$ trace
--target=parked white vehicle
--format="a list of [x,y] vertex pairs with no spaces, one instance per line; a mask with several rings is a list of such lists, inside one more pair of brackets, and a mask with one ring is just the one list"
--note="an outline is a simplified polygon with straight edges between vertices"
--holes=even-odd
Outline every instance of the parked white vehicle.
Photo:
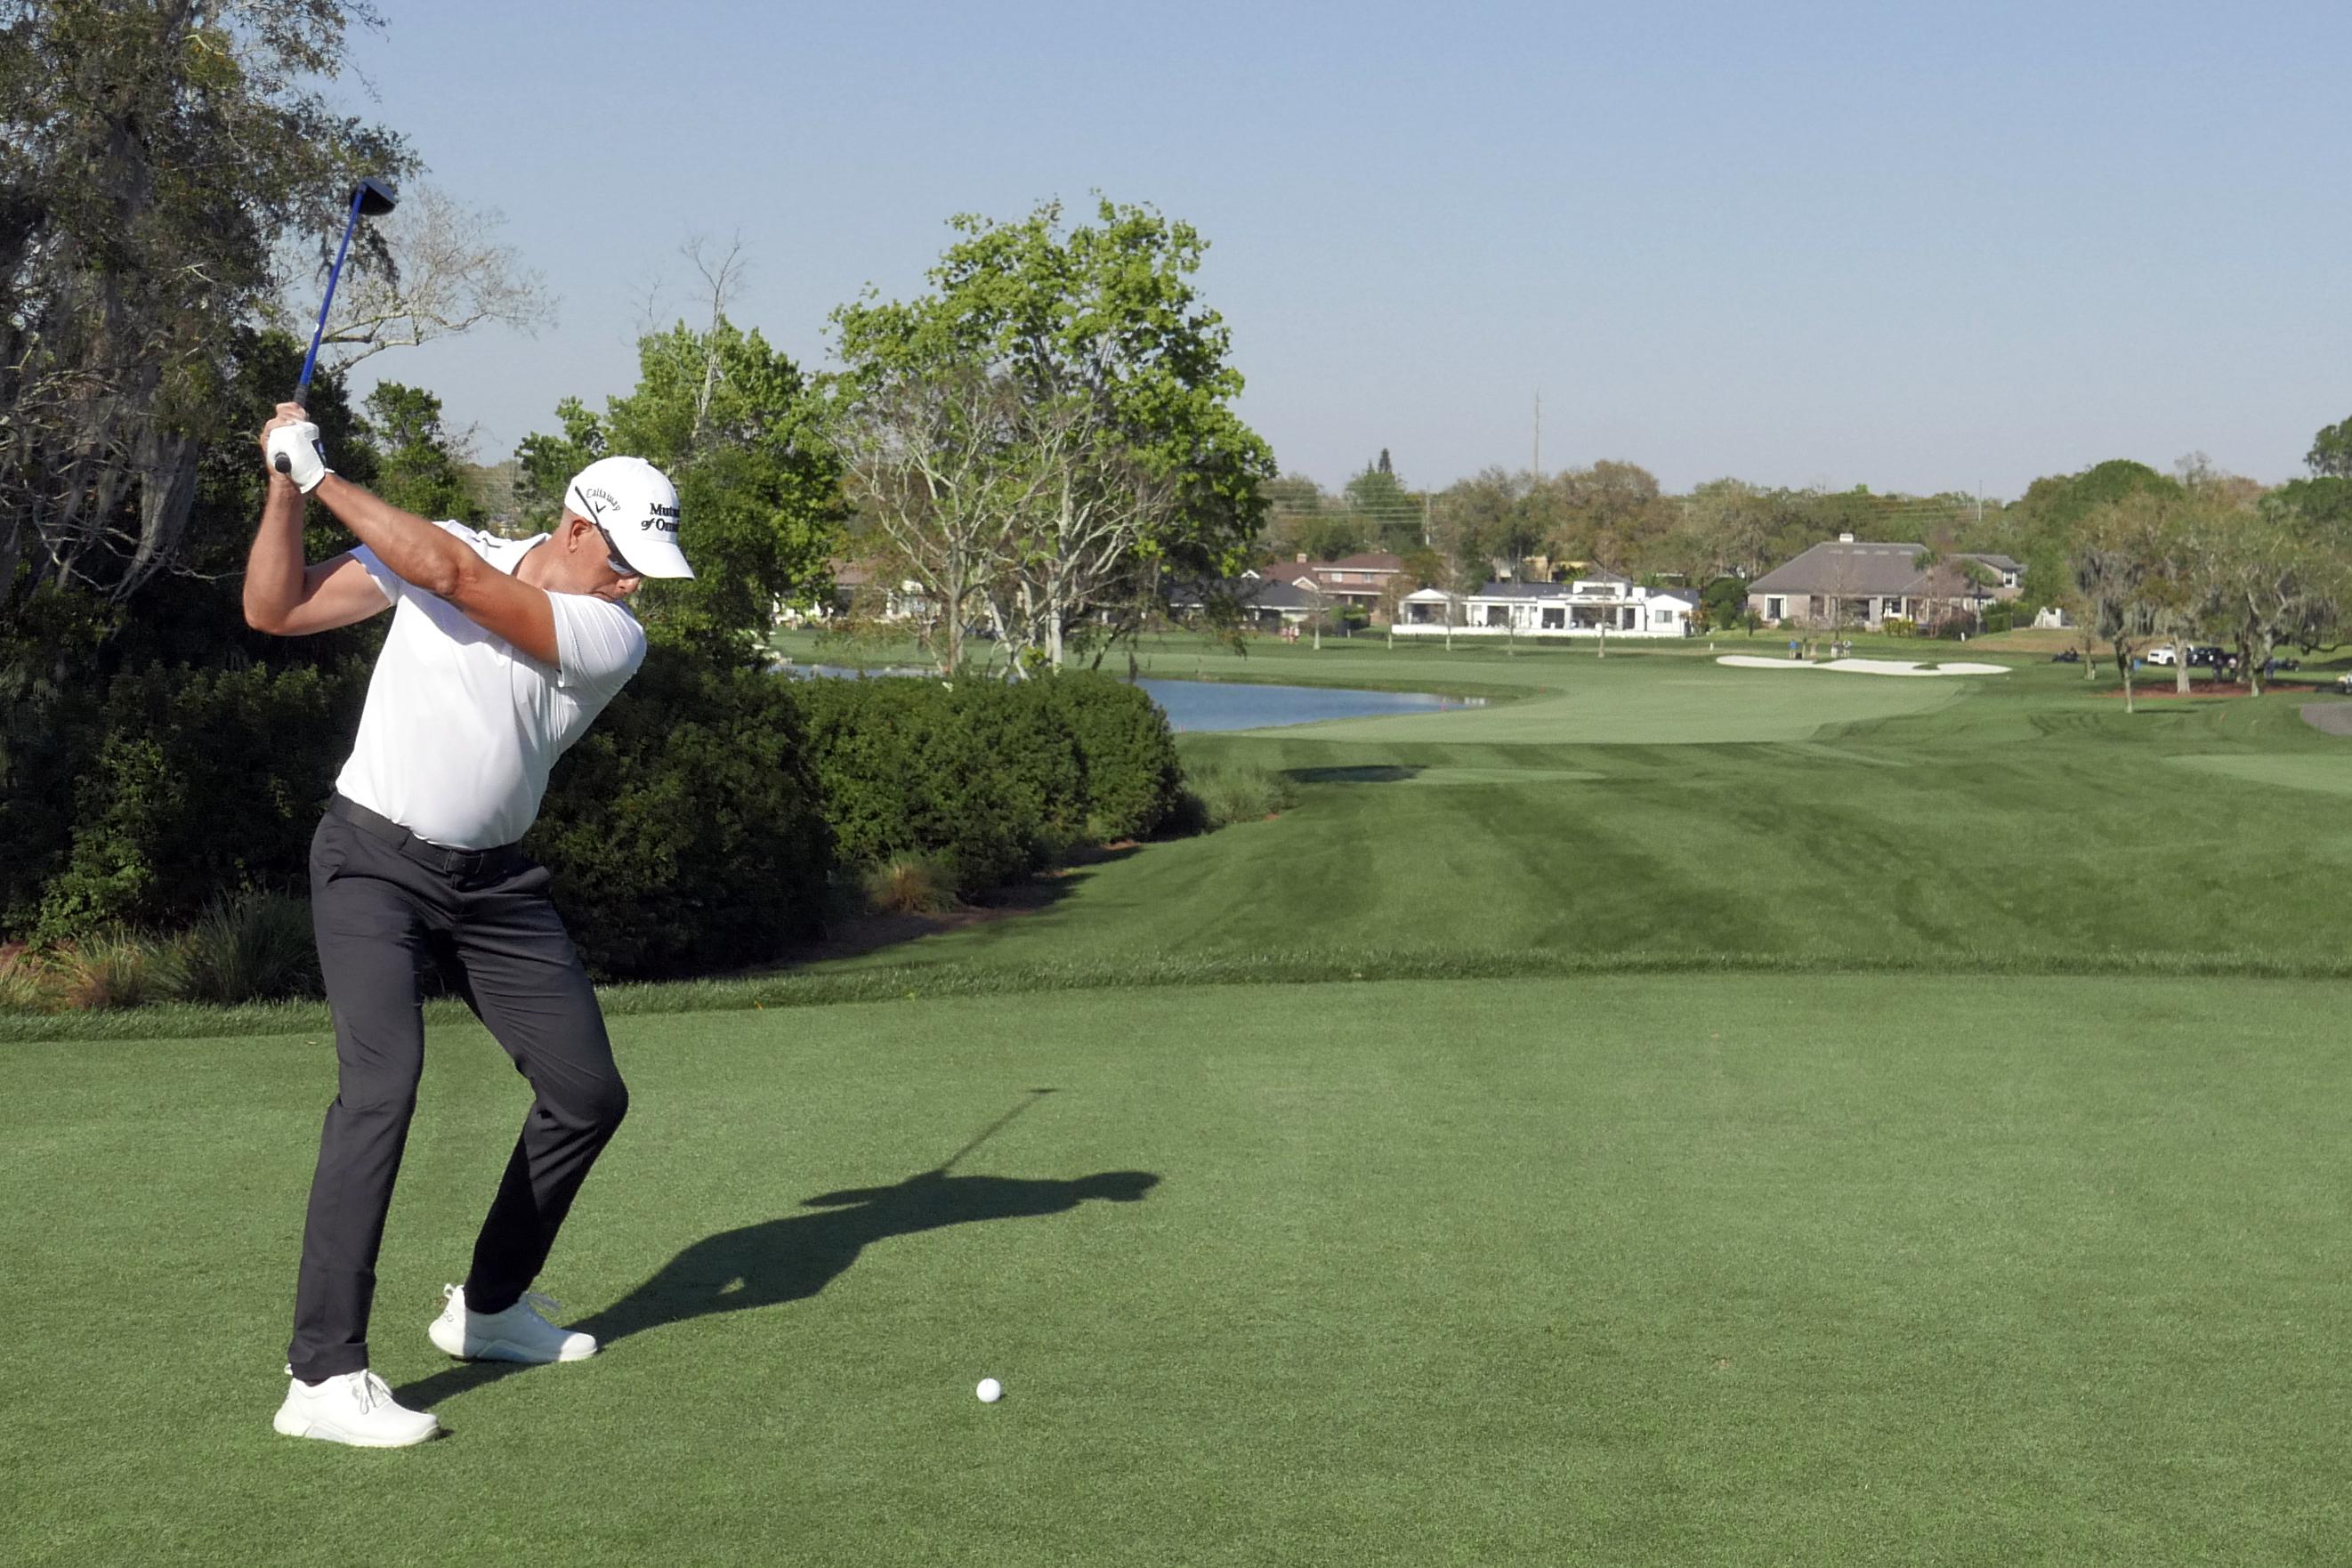
[[2176,663],[2176,650],[2169,645],[2148,649],[2143,656],[2146,663],[2152,666],[2171,667]]

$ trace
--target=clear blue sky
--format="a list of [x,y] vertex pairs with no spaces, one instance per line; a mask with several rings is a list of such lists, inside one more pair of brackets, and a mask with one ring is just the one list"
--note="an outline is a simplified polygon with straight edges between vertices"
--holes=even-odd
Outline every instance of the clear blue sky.
[[1291,468],[1335,486],[1385,446],[1409,484],[1442,485],[1488,464],[1527,465],[1532,395],[1542,391],[1544,467],[1631,458],[1677,489],[1726,473],[1765,483],[2016,494],[2032,477],[2126,456],[2164,467],[2191,449],[2267,481],[2294,476],[2314,429],[2352,414],[2352,328],[2346,323],[2352,9],[2339,5],[1359,5],[866,4],[835,6],[383,0],[388,29],[353,43],[352,106],[405,132],[453,196],[505,212],[507,235],[561,297],[560,322],[533,342],[503,333],[375,360],[383,374],[431,386],[494,460],[572,393],[594,404],[630,386],[646,279],[667,275],[673,314],[690,306],[681,241],[740,233],[752,265],[736,315],[811,365],[824,360],[826,313],[870,282],[890,296],[917,291],[958,210],[1018,217],[1043,197],[1146,201],[1200,227],[1213,246],[1199,282],[1233,327],[1245,415]]

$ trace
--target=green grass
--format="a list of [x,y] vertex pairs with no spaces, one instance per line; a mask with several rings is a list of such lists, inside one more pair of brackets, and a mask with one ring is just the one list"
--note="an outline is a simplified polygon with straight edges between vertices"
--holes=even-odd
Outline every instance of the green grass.
[[2193,753],[2168,759],[2179,765],[2267,790],[2281,788],[2338,795],[2352,795],[2352,768],[2341,755],[2326,753],[2270,754]]
[[[2352,1458],[2347,1090],[2339,986],[2290,983],[1730,977],[1176,989],[620,1019],[615,1031],[636,1109],[585,1193],[544,1286],[620,1338],[595,1362],[502,1376],[448,1367],[420,1331],[462,1259],[524,1105],[520,1082],[477,1028],[437,1033],[382,1268],[376,1364],[452,1430],[425,1450],[366,1455],[270,1434],[304,1186],[332,1062],[315,1037],[14,1047],[0,1116],[2,1384],[0,1558],[11,1563],[413,1562],[1619,1563],[2332,1562],[2352,1535],[2340,1479]],[[1052,1088],[940,1183],[918,1178],[1036,1088]],[[1076,1183],[1120,1171],[1158,1178],[1138,1202],[1086,1199]],[[989,1373],[1010,1390],[992,1409],[970,1393]]]
[[[2147,700],[2127,715],[2107,679],[2085,682],[2078,668],[2020,659],[2001,677],[1916,679],[1727,668],[1688,652],[1506,658],[1484,648],[1454,666],[1521,699],[1482,709],[1181,739],[1187,763],[1280,768],[1299,784],[1297,805],[1281,816],[1089,868],[1043,914],[972,928],[861,962],[945,973],[1234,959],[1262,953],[1448,952],[1479,973],[1577,964],[1783,966],[2144,973],[2174,964],[2329,973],[2352,949],[2352,820],[2312,812],[2313,795],[2352,781],[2352,742],[2303,724],[2300,694],[2225,701]],[[1413,685],[1446,656],[1370,646],[1336,657],[1296,653],[1247,661],[1283,679]]]
[[[618,1341],[596,1362],[502,1377],[446,1368],[420,1332],[463,1260],[524,1103],[505,1060],[454,1004],[434,1004],[428,1081],[384,1256],[376,1360],[455,1434],[410,1454],[357,1455],[269,1434],[304,1193],[333,1062],[315,1005],[1,1017],[0,1268],[0,1563],[277,1563],[335,1555],[487,1563],[2321,1563],[2347,1556],[2352,1128],[2341,1010],[2352,957],[2348,746],[2299,721],[2304,696],[2121,707],[2107,681],[2021,654],[2000,678],[1924,680],[1723,669],[1703,646],[1540,652],[1349,644],[1232,652],[1172,638],[1142,648],[1147,673],[1487,694],[1486,709],[1182,740],[1187,763],[1287,781],[1281,814],[1084,868],[1044,910],[811,969],[605,994],[636,1103],[542,1284]],[[911,1181],[1039,1087],[1053,1088],[940,1183]],[[1127,1171],[1159,1178],[1138,1202],[1081,1197],[1083,1179]],[[1862,653],[1942,658],[1952,646],[1856,639]]]

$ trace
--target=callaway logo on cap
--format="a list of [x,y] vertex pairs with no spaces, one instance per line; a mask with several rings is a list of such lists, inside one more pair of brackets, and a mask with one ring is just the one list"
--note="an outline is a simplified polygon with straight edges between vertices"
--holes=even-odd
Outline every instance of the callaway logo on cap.
[[566,509],[608,531],[630,567],[644,576],[688,579],[694,575],[678,543],[680,513],[677,491],[667,478],[651,463],[639,458],[616,456],[601,458],[582,470],[569,485],[565,497]]

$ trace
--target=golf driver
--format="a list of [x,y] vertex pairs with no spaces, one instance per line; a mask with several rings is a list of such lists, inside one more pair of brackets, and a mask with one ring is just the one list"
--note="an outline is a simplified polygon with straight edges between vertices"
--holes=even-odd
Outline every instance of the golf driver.
[[1043,1097],[1057,1091],[1048,1087],[1032,1089],[1007,1111],[992,1122],[928,1174],[943,1175],[1008,1125]]
[[[340,273],[360,218],[383,216],[394,210],[398,198],[390,185],[372,177],[362,178],[352,189],[349,216],[334,263],[293,401],[299,404],[307,402],[307,389],[312,378],[315,363]],[[274,461],[280,473],[290,472],[290,459],[281,454]]]

